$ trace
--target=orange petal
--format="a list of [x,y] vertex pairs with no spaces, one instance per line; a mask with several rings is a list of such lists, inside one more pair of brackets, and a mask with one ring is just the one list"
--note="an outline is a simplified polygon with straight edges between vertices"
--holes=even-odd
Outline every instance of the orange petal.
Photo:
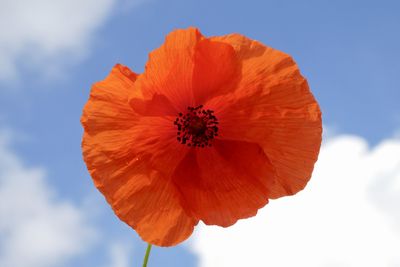
[[277,183],[271,189],[272,193],[271,198],[276,198],[287,195],[292,195],[304,188],[309,179],[318,156],[321,140],[322,126],[320,109],[309,89],[307,82],[301,75],[296,64],[289,55],[265,46],[238,34],[234,34],[213,39],[229,43],[235,48],[237,55],[242,61],[242,78],[235,92],[223,97],[216,97],[206,104],[215,108],[220,120],[220,138],[242,140],[260,144],[276,170]]
[[205,39],[198,42],[195,49],[194,60],[195,63],[193,73],[193,91],[196,105],[204,104],[206,100],[218,95],[226,93],[234,89],[235,86],[240,77],[240,63],[232,46],[222,42],[212,41],[208,39]]
[[160,172],[154,171],[147,165],[147,159],[134,158],[129,161],[119,160],[113,160],[103,156],[91,145],[90,141],[92,141],[90,137],[85,136],[84,149],[84,157],[91,175],[94,181],[96,186],[102,193],[118,217],[133,228],[134,228],[144,241],[160,246],[173,246],[183,241],[189,237],[198,221],[187,214],[180,204],[180,196],[175,187],[164,177],[162,177]]
[[149,100],[156,94],[165,96],[172,104],[175,109],[181,111],[186,110],[187,106],[193,106],[192,79],[192,74],[194,66],[193,59],[196,44],[202,37],[201,33],[196,28],[190,28],[186,30],[178,30],[174,31],[167,36],[164,44],[159,48],[150,53],[148,61],[146,65],[145,71],[139,78],[136,85],[136,90],[142,94],[142,98]]
[[137,113],[144,116],[176,116],[179,112],[174,108],[172,104],[164,95],[160,94],[154,94],[152,98],[148,100],[137,98],[131,98],[129,102],[133,110]]
[[129,93],[133,88],[137,75],[124,66],[117,63],[114,67],[108,77],[103,81],[94,84],[90,93],[90,98],[84,107],[81,119],[84,129],[88,132],[111,129],[126,129],[134,125],[136,116],[130,107],[127,103]]
[[173,125],[173,118],[161,117],[141,117],[133,111],[128,102],[128,95],[134,87],[135,76],[125,67],[117,65],[105,80],[94,85],[88,102],[85,107],[81,120],[85,130],[82,143],[84,159],[96,186],[104,195],[120,219],[134,228],[145,241],[162,246],[174,245],[189,237],[197,221],[187,215],[181,206],[179,195],[167,180],[175,167],[184,156],[188,149],[176,142],[176,131]]
[[131,96],[131,105],[135,111],[146,116],[165,115],[175,115],[180,112],[185,111],[188,106],[197,106],[203,103],[208,99],[214,96],[223,94],[233,89],[240,76],[240,65],[235,52],[231,45],[222,42],[214,41],[204,38],[198,30],[194,28],[190,28],[186,30],[177,30],[171,33],[167,36],[164,44],[159,48],[150,53],[149,59],[144,73],[138,77],[135,91]]
[[182,195],[185,207],[192,212],[195,217],[202,220],[207,224],[214,224],[226,227],[232,225],[239,219],[250,217],[255,215],[258,209],[264,206],[268,201],[269,192],[268,189],[273,182],[274,171],[268,159],[262,150],[258,145],[251,143],[235,141],[225,141],[215,140],[213,147],[202,149],[192,149],[186,157],[177,168],[172,179]]

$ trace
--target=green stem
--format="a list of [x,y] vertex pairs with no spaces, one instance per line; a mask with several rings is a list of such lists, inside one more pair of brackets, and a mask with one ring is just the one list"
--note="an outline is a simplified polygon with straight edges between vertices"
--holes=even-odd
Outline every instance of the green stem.
[[146,253],[144,259],[143,263],[143,267],[147,267],[147,265],[150,253],[152,247],[153,246],[149,243],[147,247]]

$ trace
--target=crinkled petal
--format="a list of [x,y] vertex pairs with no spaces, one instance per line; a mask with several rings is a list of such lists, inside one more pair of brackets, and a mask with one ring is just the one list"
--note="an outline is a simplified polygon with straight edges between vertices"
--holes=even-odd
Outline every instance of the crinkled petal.
[[151,99],[144,99],[135,97],[130,99],[129,103],[130,103],[132,109],[137,113],[143,116],[175,116],[179,113],[174,107],[170,101],[170,100],[165,97],[165,95],[155,93]]
[[143,117],[133,111],[128,100],[129,92],[134,89],[135,76],[125,67],[117,65],[105,80],[94,85],[88,102],[85,107],[81,120],[85,130],[82,143],[83,155],[89,171],[97,188],[101,191],[119,218],[134,228],[145,241],[162,246],[169,246],[177,244],[190,236],[197,221],[188,215],[182,207],[179,192],[172,186],[169,178],[177,165],[185,155],[188,149],[175,141],[176,134],[173,130],[173,118],[163,117]]
[[219,225],[226,227],[232,225],[239,219],[250,217],[255,215],[258,209],[262,207],[268,202],[268,198],[270,193],[268,189],[274,182],[274,170],[261,147],[253,143],[238,141],[227,141],[215,140],[213,147],[202,149],[192,149],[178,166],[173,176],[173,180],[183,197],[183,204],[187,210],[192,211],[194,217],[202,220],[207,224]]
[[237,59],[236,54],[232,46],[223,42],[213,41],[209,39],[205,39],[198,42],[196,46],[194,57],[193,84],[193,92],[196,105],[204,104],[209,99],[218,95],[221,95],[233,90],[240,77],[240,61]]
[[292,195],[304,188],[310,177],[320,149],[322,128],[321,113],[318,105],[309,89],[307,82],[301,75],[296,64],[290,56],[281,52],[265,46],[260,43],[237,34],[233,34],[213,39],[231,44],[235,49],[238,57],[242,62],[242,77],[235,91],[224,96],[212,98],[207,104],[215,109],[220,119],[220,138],[225,139],[231,139],[252,142],[260,144],[276,170],[277,181],[272,188],[271,198],[276,198],[287,195]]
[[[160,47],[150,53],[148,61],[146,65],[145,71],[139,78],[136,84],[136,93],[142,93],[142,99],[152,99],[154,95],[162,95],[171,102],[172,106],[179,112],[186,109],[188,106],[193,105],[192,80],[192,75],[194,66],[193,59],[196,44],[202,37],[201,33],[196,28],[190,28],[186,30],[178,30],[174,31],[167,36],[164,44]],[[136,94],[131,97],[134,99],[138,98]]]
[[97,188],[100,190],[118,217],[137,231],[144,241],[160,246],[173,246],[183,241],[189,237],[198,221],[188,214],[181,206],[179,193],[169,180],[162,176],[161,172],[153,171],[147,165],[147,159],[134,158],[129,161],[119,160],[112,160],[93,149],[97,145],[91,146],[91,137],[85,137],[84,150],[84,155],[88,168]]
[[223,42],[213,41],[202,36],[200,32],[194,28],[190,28],[185,30],[177,30],[171,33],[167,36],[164,44],[159,48],[150,53],[149,59],[144,73],[138,77],[135,91],[131,95],[131,105],[134,110],[140,114],[147,116],[175,115],[186,110],[188,106],[197,106],[204,103],[208,98],[226,93],[233,89],[240,76],[240,63],[232,46]]
[[83,110],[81,121],[84,127],[85,131],[89,133],[114,129],[125,130],[133,126],[137,117],[127,103],[129,93],[133,88],[137,75],[124,66],[117,63],[114,67],[107,78],[103,81],[94,84],[90,93],[90,101],[87,102]]

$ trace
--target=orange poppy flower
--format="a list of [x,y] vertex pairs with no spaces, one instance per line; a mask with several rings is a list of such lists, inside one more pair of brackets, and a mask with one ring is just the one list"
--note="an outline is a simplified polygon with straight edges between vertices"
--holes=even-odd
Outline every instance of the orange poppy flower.
[[238,34],[206,38],[195,27],[170,33],[161,47],[151,52],[144,73],[138,74],[119,64],[114,67],[106,79],[93,85],[89,99],[84,108],[81,120],[84,130],[82,146],[84,159],[96,186],[102,193],[118,217],[136,230],[143,240],[159,246],[171,246],[188,239],[199,220],[209,225],[230,226],[240,219],[254,216],[260,208],[267,204],[268,200],[294,194],[304,188],[310,177],[319,152],[322,130],[320,109],[298,67],[289,55]]

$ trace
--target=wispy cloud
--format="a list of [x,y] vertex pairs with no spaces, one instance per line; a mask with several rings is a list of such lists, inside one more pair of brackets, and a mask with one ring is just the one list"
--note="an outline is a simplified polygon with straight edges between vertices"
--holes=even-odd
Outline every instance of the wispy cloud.
[[66,200],[61,199],[53,188],[47,183],[45,170],[41,168],[28,168],[22,162],[9,148],[9,140],[7,132],[0,131],[0,261],[0,267],[51,267],[60,266],[73,257],[82,254],[90,248],[96,237],[96,230],[88,223],[88,216],[85,210]]
[[80,59],[86,54],[97,29],[105,23],[111,14],[117,2],[128,3],[135,3],[140,0],[127,1],[115,0],[0,0],[0,82],[18,81],[21,69],[30,69],[39,75],[50,75],[57,74],[64,66]]
[[110,245],[109,250],[109,263],[103,267],[128,267],[132,265],[132,259],[130,255],[131,246],[126,243],[128,242],[119,241],[115,241]]
[[248,266],[258,267],[271,266],[307,266],[311,267],[328,266],[400,266],[400,248],[400,211],[398,203],[400,203],[400,141],[395,139],[387,140],[372,149],[368,148],[367,142],[361,137],[340,135],[330,139],[324,144],[312,179],[306,189],[295,196],[274,201],[261,210],[256,217],[242,221],[228,229],[200,226],[194,239],[193,248],[199,255],[201,267],[227,266],[231,267]]

